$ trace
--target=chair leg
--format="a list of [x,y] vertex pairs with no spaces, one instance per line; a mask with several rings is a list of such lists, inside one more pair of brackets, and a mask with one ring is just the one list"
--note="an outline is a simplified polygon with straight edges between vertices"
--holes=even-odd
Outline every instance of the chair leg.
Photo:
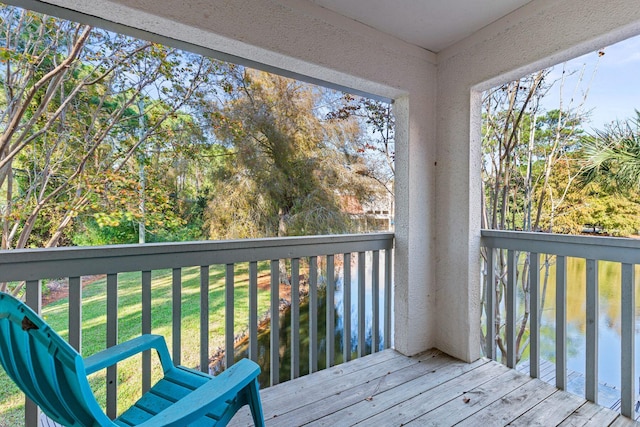
[[248,385],[248,401],[255,427],[264,427],[265,425],[263,412],[259,392],[259,387],[257,377],[252,383]]

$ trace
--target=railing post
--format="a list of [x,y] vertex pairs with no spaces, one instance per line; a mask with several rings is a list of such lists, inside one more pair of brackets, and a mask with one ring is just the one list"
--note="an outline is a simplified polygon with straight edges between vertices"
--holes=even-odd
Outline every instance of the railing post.
[[181,364],[181,331],[182,327],[181,323],[182,291],[182,268],[173,268],[172,271],[172,358],[174,363],[178,365]]
[[496,322],[495,309],[496,305],[495,288],[495,251],[493,248],[487,247],[486,251],[487,255],[486,278],[487,283],[486,292],[486,326],[487,330],[486,335],[486,343],[487,357],[492,360],[496,360],[496,334],[497,328],[495,322]]
[[[32,281],[26,281],[26,292],[25,301],[27,305],[39,315],[41,314],[42,293],[41,288],[41,282],[37,279]],[[37,427],[39,422],[40,411],[37,405],[29,399],[25,397],[25,427]]]
[[539,378],[540,374],[540,306],[541,302],[539,274],[539,254],[532,251],[529,255],[529,265],[530,313],[530,376],[534,378]]
[[69,344],[73,347],[81,354],[82,340],[82,294],[81,277],[76,276],[68,278],[69,290],[69,318],[68,322],[69,330]]
[[279,260],[271,260],[271,285],[270,324],[270,385],[272,386],[279,383],[279,299],[279,287],[280,283],[279,272]]
[[556,387],[562,390],[566,390],[567,380],[567,359],[566,336],[566,309],[567,305],[566,284],[567,279],[566,260],[565,256],[557,255],[556,260]]
[[253,261],[249,263],[249,358],[256,363],[258,360],[258,341],[257,337],[258,333],[258,316],[257,312],[258,294],[258,286],[257,279],[258,273],[257,262]]
[[311,373],[318,371],[318,316],[317,293],[317,257],[314,256],[309,258],[309,296],[310,300],[309,307],[309,366],[310,364],[309,371]]
[[[151,271],[143,271],[141,276],[142,282],[142,330],[142,334],[151,334],[152,318],[152,306],[151,283]],[[142,353],[142,392],[145,393],[151,388],[151,351],[148,350]]]
[[326,358],[326,368],[330,367],[334,365],[335,345],[335,305],[334,301],[335,291],[335,272],[334,255],[327,255],[327,261],[326,272],[327,276],[326,295]]
[[585,398],[590,401],[598,403],[598,318],[598,269],[597,261],[593,259],[586,259],[586,345],[585,349],[586,365]]
[[[117,345],[118,341],[118,279],[117,274],[107,274],[107,299],[106,344],[107,348]],[[117,415],[117,390],[118,386],[117,369],[117,364],[107,368],[106,374],[107,388],[106,413],[109,418],[115,419]]]
[[208,373],[209,355],[209,270],[210,270],[209,266],[201,266],[200,269],[200,370],[205,373]]
[[373,265],[372,270],[372,353],[377,352],[379,347],[379,316],[380,312],[379,307],[379,280],[380,276],[379,265],[379,258],[380,254],[378,250],[374,250],[372,254]]
[[346,252],[343,256],[343,358],[345,362],[351,360],[351,254]]
[[633,264],[629,264],[623,263],[622,267],[621,322],[621,414],[632,419],[635,414],[634,404],[635,398],[635,383],[636,379],[635,368],[635,335],[636,313],[635,269]]
[[385,249],[385,289],[384,298],[385,302],[384,315],[384,348],[387,349],[391,347],[391,338],[392,306],[392,257],[393,251],[390,249]]
[[235,285],[234,280],[234,263],[230,263],[226,265],[225,274],[225,368],[231,367],[234,363],[234,344],[235,340],[234,325],[235,318],[234,309],[234,289]]
[[299,315],[299,307],[300,303],[299,286],[300,279],[299,272],[299,259],[294,257],[291,261],[291,343],[290,355],[291,359],[291,379],[299,378],[300,372],[300,335],[299,330],[300,326]]
[[515,368],[516,364],[516,301],[517,303],[516,295],[517,259],[513,250],[509,250],[507,257],[507,270],[506,309],[506,330],[507,352],[507,366],[510,368]]
[[365,310],[365,280],[366,282],[365,273],[365,252],[359,252],[358,255],[358,349],[357,353],[359,357],[366,355],[366,347],[365,326],[366,321]]

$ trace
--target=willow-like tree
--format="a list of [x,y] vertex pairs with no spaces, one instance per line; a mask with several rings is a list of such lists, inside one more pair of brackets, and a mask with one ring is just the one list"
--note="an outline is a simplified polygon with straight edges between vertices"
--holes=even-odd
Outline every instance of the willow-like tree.
[[322,93],[320,89],[300,82],[271,74],[234,67],[229,72],[226,87],[227,97],[222,103],[212,106],[211,122],[219,139],[227,151],[228,173],[216,190],[207,212],[210,236],[216,238],[258,237],[340,233],[350,231],[350,219],[343,211],[343,201],[352,198],[362,202],[373,196],[377,183],[368,177],[363,159],[356,146],[361,132],[356,120],[323,120],[317,112]]

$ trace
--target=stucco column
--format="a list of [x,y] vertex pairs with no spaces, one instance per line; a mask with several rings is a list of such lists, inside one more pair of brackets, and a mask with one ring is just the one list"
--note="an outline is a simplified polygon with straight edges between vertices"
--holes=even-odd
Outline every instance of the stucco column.
[[394,307],[395,319],[394,330],[395,348],[404,354],[412,355],[433,347],[436,327],[434,278],[435,266],[435,235],[433,227],[435,216],[435,148],[432,142],[435,135],[433,104],[435,100],[433,96],[420,96],[415,91],[411,97],[405,97],[395,100],[394,113],[396,117],[396,223],[395,276]]

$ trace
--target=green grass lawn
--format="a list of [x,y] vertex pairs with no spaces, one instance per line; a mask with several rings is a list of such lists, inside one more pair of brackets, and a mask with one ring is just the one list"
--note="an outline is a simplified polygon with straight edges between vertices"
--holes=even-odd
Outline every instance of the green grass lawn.
[[[182,269],[182,365],[195,368],[199,363],[200,285],[200,267]],[[86,286],[83,291],[83,337],[82,355],[86,357],[106,348],[106,279],[102,279]],[[118,275],[119,320],[118,337],[119,342],[124,342],[141,334],[141,273],[122,273]],[[170,349],[172,340],[172,311],[171,294],[172,270],[159,270],[152,273],[152,332],[164,336]],[[210,332],[209,355],[224,345],[225,306],[224,295],[225,278],[223,266],[211,266],[209,277],[209,324]],[[0,370],[0,427],[16,427],[24,425],[24,396],[2,370]],[[141,357],[137,356],[118,364],[118,411],[126,410],[141,394]],[[248,263],[235,266],[234,319],[234,330],[236,335],[248,329]],[[42,313],[45,320],[66,339],[68,332],[68,299],[65,298],[44,307]],[[92,376],[90,381],[97,399],[104,405],[106,390],[103,371]],[[265,313],[269,307],[269,290],[259,291],[258,300],[258,314]],[[153,376],[157,379],[161,374],[158,364],[154,363]],[[268,270],[268,262],[259,266],[259,271]]]

